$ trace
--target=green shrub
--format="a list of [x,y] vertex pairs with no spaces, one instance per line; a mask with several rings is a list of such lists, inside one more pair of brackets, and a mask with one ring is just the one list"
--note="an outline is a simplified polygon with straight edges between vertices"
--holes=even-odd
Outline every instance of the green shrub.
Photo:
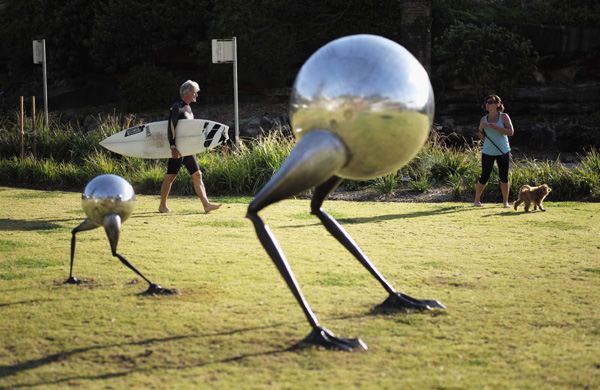
[[465,188],[464,183],[464,178],[461,174],[452,173],[446,178],[446,183],[451,186],[452,190],[453,200],[461,200],[464,189]]
[[374,185],[373,185],[377,192],[383,195],[386,194],[392,194],[396,186],[397,182],[396,175],[397,177],[397,172],[392,172],[392,173],[376,179]]
[[432,184],[428,176],[424,175],[417,177],[409,182],[409,186],[413,189],[417,191],[422,193],[426,193],[430,191],[431,185]]
[[517,94],[518,90],[517,86],[521,78],[533,72],[539,58],[537,53],[533,50],[531,42],[526,40],[506,29],[493,24],[482,26],[458,22],[447,29],[436,46],[434,53],[442,64],[438,70],[439,74],[450,79],[458,79],[473,85],[478,91],[478,98],[482,100],[485,95],[492,93],[500,95],[509,106]]
[[137,192],[148,193],[160,193],[161,186],[166,173],[166,166],[162,166],[159,164],[152,164],[147,167],[147,169],[140,170],[134,173],[130,176],[132,185]]

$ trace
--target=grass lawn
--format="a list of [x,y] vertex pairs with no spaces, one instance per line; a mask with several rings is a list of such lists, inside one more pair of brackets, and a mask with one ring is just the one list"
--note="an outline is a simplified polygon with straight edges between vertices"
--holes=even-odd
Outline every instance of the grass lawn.
[[328,201],[324,208],[342,224],[385,277],[400,291],[415,297],[440,300],[448,309],[428,312],[376,312],[372,309],[388,296],[380,285],[309,213],[309,200],[288,200],[269,207],[260,213],[281,244],[307,299],[322,325],[342,337],[361,337],[370,349],[353,353],[294,347],[311,330],[298,304],[257,239],[250,221],[244,218],[249,198],[216,198],[211,200],[225,203],[219,211],[204,215],[197,197],[172,197],[169,206],[177,212],[171,216],[157,213],[159,196],[138,196],[134,215],[123,225],[118,251],[153,282],[180,290],[175,296],[143,296],[147,284],[112,255],[103,228],[78,233],[73,275],[87,282],[80,285],[61,284],[68,277],[71,230],[84,220],[79,193],[39,191],[0,187],[0,389],[37,389],[263,389],[599,389],[600,382],[600,203],[546,202],[547,213],[501,209],[499,204],[474,209],[466,203],[369,203]]

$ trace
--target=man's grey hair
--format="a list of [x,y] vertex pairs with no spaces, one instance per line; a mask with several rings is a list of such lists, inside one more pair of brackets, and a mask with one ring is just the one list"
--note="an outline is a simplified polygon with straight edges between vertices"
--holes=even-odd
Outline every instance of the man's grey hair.
[[191,80],[187,80],[181,85],[180,90],[180,97],[184,97],[187,93],[191,93],[195,92],[200,91],[200,89],[199,85],[195,82]]

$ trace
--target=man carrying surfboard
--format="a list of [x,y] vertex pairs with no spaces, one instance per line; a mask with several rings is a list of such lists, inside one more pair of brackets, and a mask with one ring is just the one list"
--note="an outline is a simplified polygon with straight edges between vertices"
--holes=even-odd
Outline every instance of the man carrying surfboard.
[[172,156],[168,160],[167,172],[161,186],[161,201],[159,207],[159,212],[164,213],[170,213],[173,211],[167,207],[167,200],[173,183],[183,163],[192,177],[195,191],[202,203],[206,213],[220,208],[222,204],[214,205],[208,200],[200,169],[195,155],[182,156],[176,146],[175,140],[176,136],[175,130],[179,119],[194,119],[193,113],[189,105],[196,100],[200,89],[198,83],[188,80],[180,86],[180,100],[174,103],[171,108],[169,114],[167,134]]

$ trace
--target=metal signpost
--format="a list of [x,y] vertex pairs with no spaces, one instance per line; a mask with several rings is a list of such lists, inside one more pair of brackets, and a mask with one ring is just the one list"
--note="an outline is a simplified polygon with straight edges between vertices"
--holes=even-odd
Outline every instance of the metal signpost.
[[43,73],[44,95],[44,105],[45,123],[45,127],[48,128],[48,107],[47,84],[46,59],[45,39],[33,41],[33,60],[34,64],[43,64]]
[[231,39],[212,39],[212,62],[217,64],[222,63],[233,63],[234,93],[234,104],[235,126],[235,143],[236,149],[239,149],[239,125],[238,102],[238,91],[237,68],[237,47],[236,36]]

